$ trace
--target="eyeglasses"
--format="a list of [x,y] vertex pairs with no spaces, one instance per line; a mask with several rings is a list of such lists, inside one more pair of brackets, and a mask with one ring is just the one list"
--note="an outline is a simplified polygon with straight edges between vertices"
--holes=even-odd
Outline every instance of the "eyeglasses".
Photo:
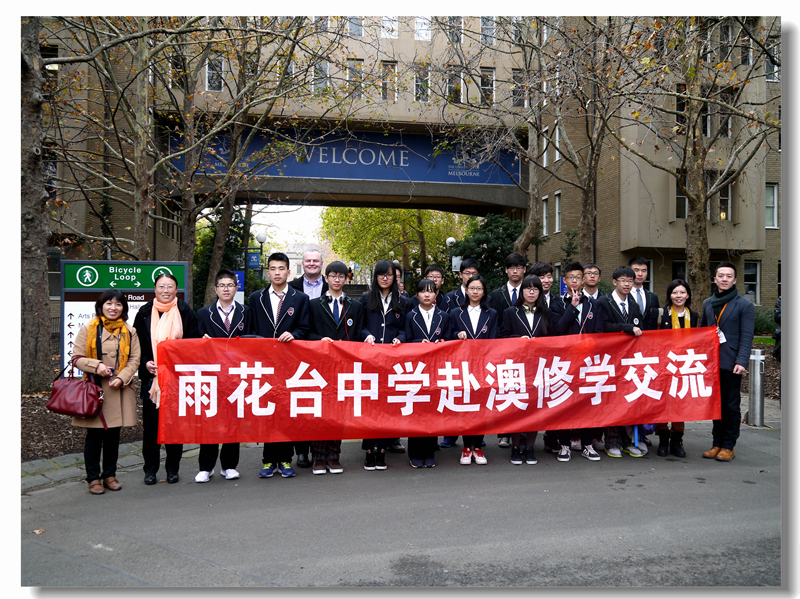
[[347,275],[342,273],[332,273],[326,276],[330,279],[337,280],[343,280],[345,279]]
[[393,278],[394,275],[390,273],[387,273],[378,275],[377,276],[378,279],[387,280]]
[[484,291],[484,289],[482,286],[474,287],[476,286],[472,286],[467,288],[468,291],[474,291],[472,292],[479,291]]
[[218,283],[217,288],[224,289],[232,289],[237,287],[237,285],[235,284],[219,284]]
[[430,275],[426,277],[424,277],[435,281],[438,280],[442,280],[442,276],[440,275]]
[[616,281],[621,284],[624,285],[631,285],[633,284],[633,280],[629,279],[617,279]]
[[567,280],[572,281],[578,281],[582,280],[583,276],[579,276],[575,275],[577,276],[569,276],[565,277]]
[[599,276],[600,276],[600,273],[595,271],[587,271],[583,274],[586,276],[594,277]]
[[470,277],[478,275],[478,272],[466,271],[465,271],[460,274],[465,275]]

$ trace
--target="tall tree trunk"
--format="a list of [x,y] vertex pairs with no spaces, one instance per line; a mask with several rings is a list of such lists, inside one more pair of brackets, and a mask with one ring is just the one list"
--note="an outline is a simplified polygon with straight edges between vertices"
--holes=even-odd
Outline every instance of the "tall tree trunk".
[[46,202],[48,197],[45,190],[42,160],[42,148],[44,137],[42,126],[42,112],[44,77],[42,71],[42,59],[39,46],[39,18],[22,16],[21,23],[21,267],[21,392],[26,393],[42,392],[48,390],[53,374],[50,345],[49,295],[47,273],[47,242],[49,229],[46,216]]
[[214,285],[216,274],[221,268],[228,235],[234,211],[235,199],[236,192],[232,192],[227,194],[223,202],[220,217],[217,221],[215,229],[215,234],[205,291],[204,305],[209,305],[216,300],[216,295],[214,289]]
[[[136,59],[135,72],[142,74],[136,78],[136,90],[131,102],[135,107],[135,115],[136,125],[134,133],[134,145],[133,152],[135,187],[133,201],[134,205],[133,234],[134,245],[133,252],[141,260],[148,260],[150,255],[148,240],[148,223],[150,211],[150,172],[148,167],[146,154],[149,117],[148,99],[147,55],[147,40],[143,37],[138,40]],[[148,28],[145,17],[138,17],[138,26],[140,31],[144,31]]]
[[525,227],[520,235],[514,243],[514,251],[526,255],[529,247],[538,236],[541,225],[541,215],[539,185],[539,173],[535,158],[537,154],[537,147],[538,139],[534,128],[529,122],[528,127],[528,213]]

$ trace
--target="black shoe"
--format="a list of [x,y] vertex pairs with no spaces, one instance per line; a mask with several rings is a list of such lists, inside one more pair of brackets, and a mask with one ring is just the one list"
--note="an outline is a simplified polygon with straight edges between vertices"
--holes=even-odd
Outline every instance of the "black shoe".
[[147,473],[145,474],[144,483],[147,485],[155,485],[157,482],[157,477],[155,473]]
[[512,446],[510,462],[513,464],[518,465],[522,464],[523,460],[522,454],[519,446]]
[[374,451],[367,451],[364,466],[364,470],[372,471],[376,469],[376,457]]
[[377,470],[386,470],[387,468],[385,457],[385,450],[380,450],[375,453],[375,466]]
[[670,441],[669,448],[669,452],[677,457],[682,458],[686,458],[686,453],[684,449],[682,444],[683,432],[673,432]]
[[388,445],[387,451],[394,453],[398,453],[401,454],[406,452],[405,448],[398,440],[394,440]]
[[300,468],[311,468],[311,463],[309,459],[307,454],[298,454],[297,459],[297,466]]
[[669,431],[658,431],[659,443],[657,450],[657,455],[661,457],[665,457],[669,454],[670,444],[670,435]]
[[178,473],[167,473],[167,483],[172,484],[179,482],[179,477]]

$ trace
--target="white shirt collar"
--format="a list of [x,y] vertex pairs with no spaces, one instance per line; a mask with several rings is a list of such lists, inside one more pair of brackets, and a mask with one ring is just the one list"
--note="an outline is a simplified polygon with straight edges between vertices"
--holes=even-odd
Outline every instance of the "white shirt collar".
[[626,311],[627,309],[628,304],[627,302],[628,300],[627,296],[625,300],[622,300],[619,295],[618,295],[616,290],[615,289],[612,293],[612,297],[613,297],[617,305],[624,303],[626,307]]

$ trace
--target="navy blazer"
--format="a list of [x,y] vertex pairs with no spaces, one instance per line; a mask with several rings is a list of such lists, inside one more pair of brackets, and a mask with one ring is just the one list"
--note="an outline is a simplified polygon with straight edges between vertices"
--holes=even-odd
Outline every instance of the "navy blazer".
[[285,332],[290,332],[295,339],[301,340],[306,339],[309,329],[309,314],[308,307],[309,299],[307,295],[287,285],[286,292],[280,313],[277,318],[273,315],[271,301],[269,295],[271,286],[255,292],[249,296],[249,306],[251,313],[249,334],[270,338],[278,338]]
[[[546,336],[542,325],[543,315],[538,311],[534,314],[533,327],[529,327],[526,313],[522,306],[513,306],[505,310],[500,332],[500,338],[531,337],[539,337]],[[548,330],[547,336],[554,334],[554,328],[555,320],[553,319],[552,312],[548,312],[547,316]]]
[[462,291],[462,287],[460,286],[447,294],[446,296],[448,304],[448,312],[451,312],[456,309],[461,307],[461,306],[464,301],[465,297]]
[[556,321],[555,326],[557,334],[561,335],[588,334],[604,332],[604,312],[598,308],[596,300],[580,292],[580,304],[581,308],[580,315],[580,319],[577,307],[573,306],[571,302],[571,296],[568,294],[561,298],[564,309],[564,313]]
[[414,308],[406,314],[404,322],[406,342],[421,342],[426,339],[431,342],[450,339],[450,325],[449,314],[443,310],[435,308],[431,326],[431,331],[429,334],[424,319],[418,308]]
[[230,331],[226,330],[223,319],[220,315],[217,309],[217,302],[202,308],[197,312],[198,324],[198,330],[201,337],[206,334],[210,337],[217,338],[228,338],[237,337],[248,334],[250,327],[250,309],[234,301],[233,304],[234,308],[230,316]]
[[370,292],[365,292],[360,299],[363,310],[363,322],[362,339],[366,340],[371,334],[375,339],[375,343],[391,343],[395,337],[401,342],[405,342],[405,314],[411,310],[411,301],[400,295],[400,309],[396,311],[390,310],[385,314],[380,310],[372,310],[368,309]]
[[[494,290],[489,297],[489,306],[497,312],[498,318],[498,331],[502,324],[503,317],[505,310],[513,306],[512,300],[508,292],[507,282],[501,287]],[[521,293],[521,289],[518,293]]]
[[[550,291],[545,295],[550,297],[548,307],[551,314],[551,319],[554,323],[559,321],[565,310],[565,307],[563,303],[563,299],[561,296],[557,295]],[[552,332],[551,335],[556,333]]]
[[[654,293],[643,288],[645,292],[645,309],[643,313],[643,322],[644,326],[640,327],[643,330],[657,330],[659,323],[658,318],[658,314],[660,306],[658,296]],[[634,287],[628,297],[636,303],[635,294],[635,289]]]
[[[746,368],[748,367],[754,334],[755,318],[755,312],[754,305],[740,294],[729,301],[719,321],[719,326],[726,338],[726,342],[720,344],[719,351],[720,369],[731,371],[737,363]],[[711,298],[707,298],[703,303],[701,326],[716,326],[717,322],[713,307],[710,302]]]
[[[447,296],[443,292],[439,291],[436,300],[435,304],[437,308],[445,312],[449,312],[450,307]],[[411,297],[412,305],[412,309],[416,309],[420,303],[419,298],[415,295]]]
[[613,291],[608,294],[599,297],[597,303],[599,309],[603,311],[604,327],[604,332],[623,332],[633,335],[633,329],[636,327],[644,331],[642,316],[638,305],[630,293],[627,298],[627,318],[622,316],[621,310],[612,296]]
[[327,297],[324,295],[309,301],[309,320],[310,328],[307,340],[320,340],[327,336],[333,340],[362,341],[363,317],[363,309],[360,303],[344,295],[338,322],[337,324],[330,309]]
[[472,328],[472,322],[466,309],[456,308],[449,313],[449,317],[451,326],[451,339],[458,339],[458,333],[462,331],[466,332],[468,339],[493,339],[497,338],[498,329],[497,326],[497,312],[491,308],[487,310],[481,310],[478,320],[477,329],[475,333]]

